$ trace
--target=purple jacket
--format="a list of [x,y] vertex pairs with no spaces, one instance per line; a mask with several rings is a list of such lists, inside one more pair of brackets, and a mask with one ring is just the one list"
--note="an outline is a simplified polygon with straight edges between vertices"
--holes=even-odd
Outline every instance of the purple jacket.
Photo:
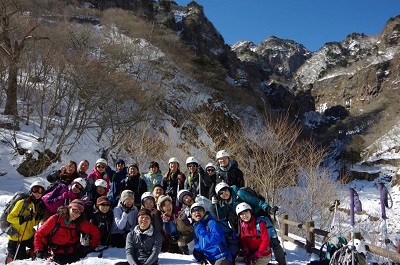
[[74,199],[78,198],[78,194],[73,194],[71,189],[71,185],[67,186],[64,184],[58,184],[52,191],[46,194],[42,197],[42,199],[47,209],[51,214],[55,214],[60,206],[64,206],[69,204]]

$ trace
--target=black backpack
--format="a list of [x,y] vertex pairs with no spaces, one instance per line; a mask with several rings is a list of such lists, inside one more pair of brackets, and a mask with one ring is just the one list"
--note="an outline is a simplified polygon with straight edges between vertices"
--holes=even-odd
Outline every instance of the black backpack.
[[20,200],[24,199],[24,203],[18,215],[19,216],[25,211],[28,206],[28,202],[27,198],[31,195],[29,193],[18,191],[20,192],[16,192],[12,198],[6,204],[0,218],[0,228],[2,232],[2,233],[6,233],[7,235],[14,236],[19,236],[18,231],[7,221],[7,217],[14,207],[16,203]]
[[264,202],[266,202],[266,198],[256,191],[249,187],[244,187],[240,188],[240,189],[245,191],[253,196],[258,198],[260,200]]

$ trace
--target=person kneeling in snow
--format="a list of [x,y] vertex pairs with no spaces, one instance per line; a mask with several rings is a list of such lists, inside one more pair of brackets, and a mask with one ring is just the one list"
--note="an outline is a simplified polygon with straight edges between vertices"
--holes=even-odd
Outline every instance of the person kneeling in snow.
[[223,230],[218,223],[212,216],[209,212],[206,212],[204,206],[200,203],[194,203],[190,210],[195,229],[195,244],[193,252],[193,255],[196,260],[203,264],[207,264],[207,261],[214,265],[228,265],[232,264],[232,257],[227,247],[227,243],[225,239]]
[[241,221],[240,226],[240,239],[242,246],[242,251],[244,255],[243,261],[247,264],[256,265],[267,264],[271,261],[271,257],[272,253],[270,246],[270,237],[268,233],[267,224],[260,220],[257,224],[256,217],[252,215],[252,209],[250,205],[244,202],[243,202],[236,206],[236,211]]
[[[93,224],[86,220],[84,213],[84,202],[78,199],[74,199],[68,206],[62,206],[58,209],[57,214],[53,215],[39,228],[34,237],[34,246],[36,258],[44,259],[50,256],[54,262],[61,264],[73,263],[84,257],[98,246],[100,235],[99,229]],[[80,242],[80,233],[88,234],[90,238],[89,246],[82,246]]]

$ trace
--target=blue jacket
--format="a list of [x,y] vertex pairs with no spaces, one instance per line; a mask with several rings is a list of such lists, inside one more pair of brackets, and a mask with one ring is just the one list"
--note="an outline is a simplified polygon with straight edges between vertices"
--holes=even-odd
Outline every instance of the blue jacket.
[[227,243],[225,239],[223,230],[219,224],[214,219],[210,213],[207,211],[203,218],[199,221],[194,223],[195,231],[194,229],[195,235],[194,239],[195,243],[194,249],[200,251],[204,254],[208,261],[212,262],[219,259],[224,257],[232,262],[232,257],[227,247]]
[[123,169],[124,170],[117,170],[112,176],[111,174],[110,185],[110,189],[107,196],[112,204],[115,205],[118,203],[120,192],[121,194],[120,187],[120,182],[124,179],[125,179],[127,175],[127,170],[125,166]]

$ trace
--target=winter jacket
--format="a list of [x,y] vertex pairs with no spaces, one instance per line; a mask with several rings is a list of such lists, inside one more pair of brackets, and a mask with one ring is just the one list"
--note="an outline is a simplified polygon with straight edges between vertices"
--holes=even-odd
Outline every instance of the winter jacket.
[[160,232],[155,230],[151,224],[148,230],[141,231],[137,225],[127,236],[126,243],[126,254],[128,261],[129,265],[145,265],[154,265],[158,264],[158,256],[161,251],[162,241],[162,237]]
[[52,191],[46,194],[42,197],[42,199],[47,209],[51,214],[55,214],[60,206],[64,206],[67,205],[73,200],[78,198],[78,194],[74,194],[71,189],[70,185],[68,186],[64,184],[58,184]]
[[169,171],[170,172],[166,173],[162,181],[162,184],[164,191],[165,194],[170,196],[174,203],[176,200],[178,191],[184,188],[184,183],[186,179],[186,177],[178,168],[177,172],[173,173]]
[[101,174],[97,169],[98,168],[94,167],[91,173],[89,173],[87,177],[87,181],[88,181],[86,190],[87,190],[92,193],[95,188],[95,181],[99,179],[104,179],[107,183],[106,194],[108,194],[110,187],[110,179],[109,175],[105,172]]
[[[189,173],[184,183],[184,188],[190,191],[193,195],[193,197],[196,197],[197,195],[201,195],[205,197],[208,198],[209,194],[210,182],[208,174],[200,167],[198,167],[196,171],[192,174],[193,173]],[[201,178],[201,182],[200,184],[200,180]],[[200,193],[201,190],[201,194]]]
[[113,175],[111,179],[111,182],[109,191],[107,195],[107,196],[112,204],[115,205],[118,203],[120,192],[121,194],[120,186],[120,182],[124,179],[125,179],[127,175],[127,170],[125,166],[123,169],[124,170],[117,170]]
[[158,170],[158,172],[154,174],[150,172],[149,172],[144,175],[144,180],[146,181],[147,187],[147,191],[152,191],[155,184],[161,184],[163,179],[163,174],[162,176],[161,170]]
[[221,182],[226,182],[229,186],[233,186],[234,185],[240,188],[245,186],[245,183],[243,173],[238,167],[238,165],[236,161],[235,160],[231,160],[226,168],[222,167],[218,167],[216,170],[216,181],[214,186],[211,191],[212,192],[212,196],[216,195],[215,192],[215,185],[216,185]]
[[91,217],[90,222],[97,226],[100,232],[100,244],[104,246],[110,245],[109,244],[110,236],[111,232],[111,228],[113,223],[114,218],[113,217],[113,211],[110,209],[108,212],[104,213],[100,211],[97,207],[98,206],[94,206],[93,209],[93,213]]
[[[29,239],[33,237],[35,232],[34,226],[38,225],[39,221],[43,216],[43,212],[45,207],[43,203],[40,199],[36,201],[33,197],[28,197],[28,198],[17,201],[7,217],[7,220],[18,233],[18,236],[14,235],[12,236],[8,235],[8,239],[14,241],[24,241]],[[20,223],[20,217],[26,216],[30,214],[30,210],[31,208],[35,217],[31,220],[26,222]],[[25,203],[26,207],[23,207]],[[24,208],[24,211],[20,211]],[[22,234],[24,236],[21,238]]]
[[112,224],[111,230],[111,234],[120,234],[127,235],[137,224],[137,217],[138,211],[136,206],[132,206],[132,207],[128,213],[124,212],[128,209],[123,205],[124,204],[120,201],[118,205],[113,209],[114,220]]
[[195,234],[194,241],[195,242],[194,249],[200,251],[204,254],[208,261],[212,262],[219,259],[224,257],[232,262],[232,257],[230,253],[227,248],[227,243],[224,236],[224,233],[220,225],[214,219],[210,213],[206,212],[206,213],[200,221],[194,223],[195,230]]
[[270,239],[267,228],[265,222],[261,221],[259,223],[259,229],[260,233],[258,233],[256,226],[256,217],[253,215],[249,222],[241,222],[240,227],[240,240],[242,248],[246,250],[253,255],[257,251],[263,255],[261,256],[268,256],[272,254],[270,246]]
[[[88,221],[84,220],[78,225],[76,221],[72,221],[68,226],[65,217],[55,214],[48,219],[38,230],[35,234],[34,239],[34,246],[35,252],[40,251],[44,251],[47,246],[52,249],[54,254],[63,253],[73,253],[77,249],[81,247],[80,240],[80,232],[90,235],[90,245],[93,249],[97,247],[100,239],[100,234],[99,229]],[[58,229],[54,232],[57,223]]]
[[260,200],[256,197],[247,192],[243,189],[239,189],[236,185],[230,186],[231,196],[228,201],[219,201],[217,209],[220,220],[228,220],[232,228],[237,232],[238,223],[238,219],[236,213],[236,206],[242,202],[248,203],[252,208],[253,213],[257,213],[263,210],[267,211],[269,204]]
[[134,192],[135,196],[135,203],[136,207],[140,208],[141,206],[141,197],[143,193],[147,191],[147,185],[144,179],[138,174],[137,176],[133,176],[129,175],[123,180],[120,183],[119,187],[120,191],[120,192],[119,196],[124,190],[130,190]]

